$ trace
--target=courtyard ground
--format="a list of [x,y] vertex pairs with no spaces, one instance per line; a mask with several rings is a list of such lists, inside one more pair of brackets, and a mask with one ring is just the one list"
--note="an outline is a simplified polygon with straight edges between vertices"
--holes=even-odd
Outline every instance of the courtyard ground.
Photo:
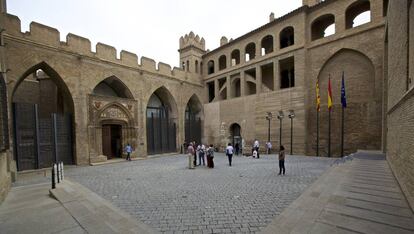
[[283,176],[278,176],[276,155],[265,155],[258,159],[235,156],[233,166],[229,167],[223,154],[216,155],[215,160],[216,168],[210,169],[202,166],[192,170],[187,169],[187,156],[177,155],[89,167],[67,167],[66,173],[67,181],[59,186],[53,193],[59,202],[47,196],[48,178],[39,176],[21,177],[15,184],[6,200],[0,207],[0,229],[12,233],[149,233],[157,232],[168,233],[364,233],[414,233],[414,216],[403,195],[383,155],[362,153],[357,153],[352,161],[324,158],[297,156],[288,156],[286,164],[287,174]]

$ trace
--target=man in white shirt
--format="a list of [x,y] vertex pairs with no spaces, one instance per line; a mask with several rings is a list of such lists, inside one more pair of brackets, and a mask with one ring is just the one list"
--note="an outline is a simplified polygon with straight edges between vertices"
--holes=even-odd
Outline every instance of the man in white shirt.
[[230,168],[232,164],[232,158],[234,150],[231,144],[232,143],[229,143],[226,149],[226,154],[228,157],[229,163]]

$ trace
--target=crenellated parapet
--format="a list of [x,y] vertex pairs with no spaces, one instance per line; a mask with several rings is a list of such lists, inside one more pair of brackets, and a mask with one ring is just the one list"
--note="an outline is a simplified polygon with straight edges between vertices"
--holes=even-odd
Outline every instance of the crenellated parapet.
[[185,34],[187,35],[181,37],[179,41],[179,48],[180,50],[184,49],[188,47],[195,47],[203,51],[205,51],[205,42],[204,38],[200,38],[199,35],[195,35],[192,31],[188,34]]
[[[57,29],[35,22],[30,23],[30,30],[27,32],[21,32],[21,22],[18,17],[10,14],[1,14],[4,30],[3,35],[8,39],[13,39],[36,44],[40,46],[54,48],[72,53],[76,56],[80,56],[85,58],[96,59],[117,64],[146,72],[179,80],[201,85],[201,81],[198,76],[186,72],[181,68],[175,67],[172,69],[170,65],[160,62],[158,64],[152,59],[142,56],[138,59],[137,54],[123,50],[119,53],[121,57],[117,58],[117,51],[115,47],[101,43],[96,43],[96,53],[91,50],[92,46],[90,40],[86,38],[70,33],[66,37],[66,41],[60,41],[60,33]],[[182,41],[185,44],[191,43],[200,48],[204,48],[205,44],[204,39],[197,37],[190,33],[192,35],[186,35],[187,39]]]

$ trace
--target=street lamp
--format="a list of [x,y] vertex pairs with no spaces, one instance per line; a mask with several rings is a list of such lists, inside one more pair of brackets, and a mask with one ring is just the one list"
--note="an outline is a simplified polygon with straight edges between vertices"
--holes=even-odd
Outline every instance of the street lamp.
[[293,155],[293,120],[295,116],[294,110],[290,110],[288,116],[291,120],[291,132],[290,147],[290,154]]
[[[266,119],[267,121],[268,119],[268,142],[270,142],[270,124],[271,120],[273,117],[272,113],[271,112],[267,112]],[[269,147],[267,150],[268,154],[271,153],[268,151],[270,151]]]
[[280,123],[280,132],[279,137],[280,135],[279,144],[279,150],[282,145],[282,119],[284,118],[284,114],[282,110],[281,109],[278,113],[277,118],[279,119]]

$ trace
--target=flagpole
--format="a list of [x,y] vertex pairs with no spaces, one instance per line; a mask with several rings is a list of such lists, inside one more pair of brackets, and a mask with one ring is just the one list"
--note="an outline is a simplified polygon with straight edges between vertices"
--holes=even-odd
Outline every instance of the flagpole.
[[329,121],[328,119],[328,157],[331,157],[331,110],[329,110],[328,117]]
[[316,135],[317,139],[316,139],[317,141],[316,152],[316,156],[319,156],[319,112],[317,109],[317,125],[316,123],[317,129],[317,137]]
[[345,109],[346,108],[342,107],[342,119],[341,134],[341,157],[345,156],[344,155],[344,115]]
[[328,117],[328,157],[331,157],[331,111],[333,103],[332,100],[331,82],[331,78],[329,73],[328,88],[328,112],[329,110]]

